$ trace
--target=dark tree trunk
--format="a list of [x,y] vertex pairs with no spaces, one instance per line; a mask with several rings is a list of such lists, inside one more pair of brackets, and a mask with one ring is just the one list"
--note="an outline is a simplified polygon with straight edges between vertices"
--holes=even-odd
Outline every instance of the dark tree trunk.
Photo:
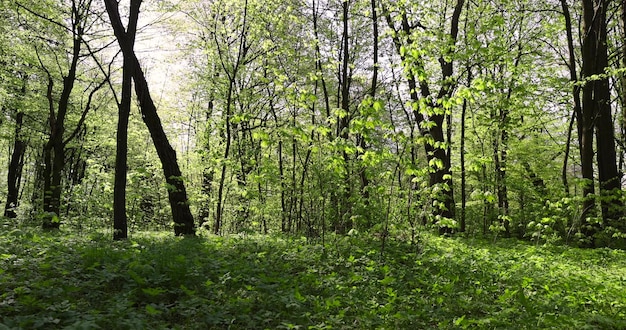
[[[349,40],[349,12],[350,0],[342,1],[342,20],[343,28],[342,37],[341,58],[342,62],[340,76],[340,92],[341,108],[343,112],[342,116],[338,120],[338,124],[337,135],[344,143],[348,143],[349,137],[350,113],[350,90],[351,78],[349,72],[350,59]],[[335,225],[336,233],[345,234],[353,227],[351,213],[352,206],[350,200],[351,193],[350,164],[350,157],[346,151],[342,149],[342,155],[344,162],[345,171],[341,188],[341,196],[339,199],[339,216]]]
[[[588,136],[588,140],[592,139],[592,132],[595,124],[597,144],[597,155],[599,180],[601,193],[601,205],[603,222],[603,226],[610,226],[615,224],[623,213],[621,200],[616,196],[610,196],[614,191],[621,189],[621,176],[617,170],[613,123],[611,114],[609,78],[603,75],[608,65],[607,34],[606,16],[607,12],[607,0],[583,0],[583,43],[582,47],[583,63],[583,74],[586,79],[600,74],[599,78],[586,82],[583,88],[583,100],[582,104],[584,129]],[[593,235],[598,228],[593,228],[588,234]],[[588,141],[583,141],[585,147],[591,147]],[[593,157],[593,152],[587,149],[587,153]]]
[[[22,129],[24,113],[21,111],[17,111],[15,121],[14,145],[9,165],[7,181],[7,198],[5,207],[4,216],[10,218],[16,218],[17,216],[15,209],[18,205],[20,184],[22,176],[22,171],[26,148],[26,141],[25,141],[22,133]],[[21,91],[25,92],[25,88]]]
[[[605,226],[615,226],[623,214],[623,205],[617,192],[621,189],[621,175],[618,171],[613,120],[612,121],[610,88],[608,76],[593,82],[594,103],[597,108],[595,123],[598,169],[598,178],[600,185],[602,218]],[[595,56],[595,66],[596,74],[603,74],[608,66],[607,34],[606,13],[608,2],[604,0],[596,0],[596,12],[593,24],[593,33],[597,33]]]
[[[44,170],[44,206],[43,204],[44,215],[42,227],[45,229],[58,229],[60,226],[60,208],[62,187],[61,186],[62,172],[65,165],[65,145],[63,138],[65,131],[65,121],[69,105],[69,101],[76,79],[77,66],[80,56],[82,41],[81,29],[77,29],[73,38],[72,57],[68,73],[63,79],[63,88],[57,106],[56,115],[54,109],[54,101],[52,95],[53,79],[49,76],[47,96],[50,110],[49,117],[50,132],[49,139],[44,152],[46,170]],[[80,22],[74,22],[75,26]],[[75,19],[80,19],[77,15]]]
[[[114,194],[114,200],[113,204],[114,214],[114,227],[113,240],[122,240],[128,238],[128,230],[126,208],[127,163],[128,143],[128,129],[132,98],[132,79],[133,75],[131,59],[124,56],[121,100],[118,106],[118,123],[116,139],[117,143],[115,167]],[[128,41],[133,51],[141,0],[131,0],[129,21],[127,30]]]
[[195,230],[193,216],[190,210],[186,190],[178,164],[175,151],[170,144],[164,131],[154,103],[152,99],[144,73],[134,52],[131,41],[122,24],[119,12],[117,0],[105,0],[106,8],[116,37],[124,56],[128,61],[135,84],[135,92],[140,105],[143,120],[149,131],[161,162],[165,178],[168,185],[168,195],[174,223],[174,230],[176,235],[195,235]]
[[463,233],[466,231],[466,206],[467,198],[466,194],[467,178],[466,168],[465,153],[466,117],[467,107],[468,103],[466,99],[463,100],[461,119],[461,126],[460,149],[461,175],[461,207],[460,226],[459,231]]
[[587,109],[583,113],[583,105],[581,101],[581,88],[578,83],[578,76],[576,68],[575,46],[573,37],[570,11],[566,0],[561,0],[561,4],[565,20],[565,26],[568,43],[568,52],[569,54],[568,63],[570,75],[570,81],[574,84],[572,88],[573,104],[573,112],[576,119],[581,161],[581,168],[582,176],[585,181],[583,187],[583,203],[581,216],[582,222],[581,226],[584,233],[589,236],[593,235],[594,229],[589,226],[586,222],[587,217],[594,213],[595,204],[593,198],[591,197],[594,193],[593,158],[594,153],[593,148],[593,110],[589,108],[591,94],[587,92],[583,95]]
[[227,165],[225,160],[229,158],[230,154],[231,140],[232,139],[231,134],[232,100],[232,96],[235,82],[233,78],[237,75],[234,73],[230,80],[227,94],[225,120],[225,125],[226,129],[225,140],[224,161],[222,162],[220,179],[219,181],[215,221],[213,229],[213,233],[217,235],[219,234],[222,226],[223,218],[224,192],[225,183],[227,172]]
[[[202,162],[204,166],[202,174],[202,181],[201,185],[202,199],[199,211],[199,226],[209,226],[208,224],[211,214],[211,208],[213,197],[213,184],[215,173],[215,169],[213,164],[211,164],[211,127],[210,123],[214,108],[214,99],[213,90],[211,92],[205,115],[205,121],[206,125],[204,134],[206,139],[203,143],[203,147]],[[216,78],[220,76],[215,73]]]
[[210,214],[210,208],[213,191],[212,187],[214,178],[214,172],[213,168],[203,168],[201,189],[204,200],[202,202],[200,207],[199,218],[199,223],[201,227],[209,220]]

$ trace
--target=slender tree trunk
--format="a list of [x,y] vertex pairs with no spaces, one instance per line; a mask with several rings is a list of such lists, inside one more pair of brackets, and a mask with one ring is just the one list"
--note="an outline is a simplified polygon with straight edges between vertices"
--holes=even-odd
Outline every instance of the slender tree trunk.
[[[113,207],[114,211],[114,225],[113,240],[122,240],[128,237],[126,206],[127,163],[128,143],[128,128],[132,97],[132,78],[133,74],[132,69],[131,59],[124,56],[121,100],[118,109],[117,145],[115,166],[114,197]],[[128,41],[132,51],[134,47],[137,24],[141,2],[140,0],[131,0],[129,21],[127,31]]]
[[223,216],[224,192],[225,182],[227,171],[227,166],[226,161],[230,155],[230,151],[232,136],[231,130],[232,102],[232,96],[235,82],[233,77],[237,75],[235,74],[230,79],[227,95],[225,121],[225,146],[224,155],[221,168],[221,172],[218,189],[217,203],[215,221],[213,229],[213,233],[217,235],[219,234],[222,226]]
[[202,155],[202,163],[205,164],[203,169],[202,176],[201,190],[203,198],[200,206],[199,215],[199,225],[204,226],[208,221],[210,217],[213,194],[213,184],[215,173],[214,165],[207,165],[210,161],[212,156],[211,153],[211,129],[210,122],[214,107],[213,95],[212,94],[207,106],[206,117],[205,121],[207,125],[205,129],[205,140],[203,144],[204,151]]
[[[466,131],[466,118],[468,103],[467,99],[464,99],[462,104],[461,123],[460,149],[461,183],[461,206],[460,225],[459,232],[466,232],[466,217],[467,189],[466,191],[467,181],[466,165],[465,156],[465,147],[466,139],[465,141]],[[472,74],[471,67],[468,66],[467,70],[468,74],[468,85],[471,84],[472,79]]]
[[[61,186],[62,172],[65,165],[65,147],[63,139],[65,131],[65,121],[68,109],[70,96],[72,92],[76,79],[77,67],[80,56],[82,41],[82,35],[76,33],[73,38],[72,54],[70,66],[67,75],[63,79],[63,88],[57,106],[55,115],[52,93],[53,82],[51,77],[49,76],[47,96],[50,110],[49,118],[50,134],[45,153],[46,160],[45,161],[46,170],[44,172],[44,220],[42,225],[44,229],[58,229],[60,226],[60,208],[62,187]],[[74,24],[79,24],[79,22],[74,22]],[[81,19],[77,17],[72,19]]]
[[[10,218],[16,218],[18,214],[14,211],[18,205],[19,196],[19,192],[26,148],[26,143],[22,131],[24,112],[22,111],[17,111],[15,121],[14,145],[9,165],[7,181],[7,198],[5,206],[4,216]],[[26,93],[25,84],[21,92]]]
[[117,0],[104,0],[109,17],[116,37],[125,58],[128,58],[135,84],[135,90],[140,106],[143,120],[149,130],[162,165],[165,178],[168,185],[168,195],[174,223],[174,230],[176,235],[195,235],[195,230],[193,218],[190,210],[186,191],[179,166],[176,157],[176,153],[170,144],[164,131],[154,103],[152,99],[144,73],[135,54],[131,43],[121,21]]
[[[349,139],[350,111],[350,84],[349,65],[350,61],[349,38],[349,12],[350,0],[342,1],[342,21],[343,25],[342,40],[342,60],[340,82],[341,108],[344,114],[339,119],[338,136],[344,143],[348,143]],[[351,206],[350,197],[351,193],[350,170],[350,157],[346,151],[342,149],[342,154],[344,162],[345,170],[341,192],[341,197],[339,200],[340,208],[339,206],[338,222],[335,226],[336,231],[341,234],[347,233],[353,226],[351,214]]]
[[[588,108],[583,112],[583,106],[581,100],[581,88],[578,82],[577,66],[575,54],[575,48],[572,28],[571,17],[567,0],[561,0],[561,4],[565,21],[565,26],[568,44],[568,64],[570,75],[570,80],[573,84],[572,90],[573,104],[573,111],[577,124],[578,139],[580,151],[582,176],[585,181],[583,187],[583,204],[581,216],[583,231],[590,236],[594,233],[586,229],[586,220],[588,216],[594,213],[595,204],[593,198],[589,196],[594,195],[593,156],[593,126],[591,123],[593,119],[593,110]],[[586,100],[587,108],[590,103],[589,97],[589,93],[585,93],[584,96]]]

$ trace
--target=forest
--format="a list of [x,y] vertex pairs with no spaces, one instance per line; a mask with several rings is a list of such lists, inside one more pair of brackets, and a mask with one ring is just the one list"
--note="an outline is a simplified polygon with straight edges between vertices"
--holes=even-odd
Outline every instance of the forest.
[[466,329],[625,329],[626,325],[626,201],[623,173],[626,168],[626,2],[601,0],[0,0],[0,164],[0,200],[4,206],[0,226],[0,329]]

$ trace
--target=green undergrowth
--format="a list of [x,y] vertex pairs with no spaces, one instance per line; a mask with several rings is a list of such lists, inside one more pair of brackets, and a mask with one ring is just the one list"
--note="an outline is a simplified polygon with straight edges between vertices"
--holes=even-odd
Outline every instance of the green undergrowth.
[[100,236],[83,237],[61,233],[45,233],[34,230],[6,230],[0,234],[0,329],[265,329],[464,329],[626,329],[626,253],[610,249],[586,250],[564,247],[539,247],[514,241],[487,242],[425,235],[417,246],[397,241],[388,242],[381,257],[381,241],[362,237],[332,237],[325,246],[309,243],[304,239],[256,236],[177,238],[161,233],[143,233],[126,242],[113,242]]

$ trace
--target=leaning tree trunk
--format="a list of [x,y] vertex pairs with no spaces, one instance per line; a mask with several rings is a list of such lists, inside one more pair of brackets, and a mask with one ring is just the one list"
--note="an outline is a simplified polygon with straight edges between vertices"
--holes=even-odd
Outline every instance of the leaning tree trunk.
[[[149,91],[145,75],[134,52],[131,41],[121,21],[117,0],[104,0],[114,33],[124,56],[129,60],[126,64],[130,67],[135,85],[135,90],[140,106],[143,120],[149,131],[161,163],[168,187],[168,195],[174,223],[174,230],[176,235],[195,235],[193,216],[190,210],[186,190],[178,164],[175,151],[170,144],[164,131],[154,103]],[[142,0],[130,0],[138,6]]]

